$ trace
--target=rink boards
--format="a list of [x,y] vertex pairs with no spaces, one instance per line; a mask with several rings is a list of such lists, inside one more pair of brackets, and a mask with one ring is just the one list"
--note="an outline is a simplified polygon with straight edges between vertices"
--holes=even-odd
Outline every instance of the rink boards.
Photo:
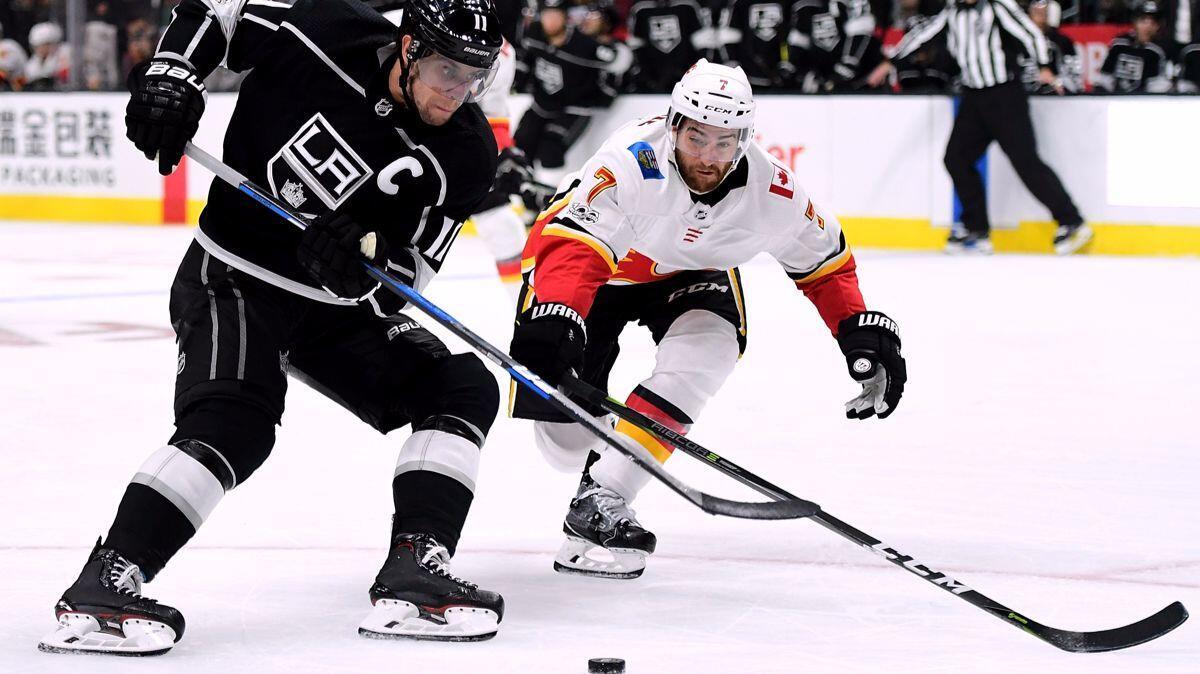
[[[756,129],[759,140],[781,163],[793,169],[810,192],[840,216],[854,246],[926,250],[940,247],[954,215],[954,193],[941,159],[953,121],[954,100],[943,96],[761,96]],[[1090,252],[1109,254],[1200,255],[1200,192],[1192,188],[1187,158],[1200,156],[1200,134],[1195,133],[1194,120],[1200,118],[1200,100],[1154,97],[1083,97],[1062,99],[1035,98],[1031,103],[1040,148],[1098,234]],[[212,178],[204,169],[186,164],[174,175],[164,180],[124,137],[124,94],[23,94],[0,97],[0,219],[158,224],[195,223]],[[984,167],[997,250],[1049,253],[1052,224],[1045,209],[1025,190],[1002,152],[993,145]],[[664,113],[669,101],[665,96],[625,96],[597,118],[568,158],[576,166],[613,130],[631,119]],[[217,153],[236,99],[233,94],[212,94],[196,143]],[[514,118],[527,106],[527,96],[513,96]]]

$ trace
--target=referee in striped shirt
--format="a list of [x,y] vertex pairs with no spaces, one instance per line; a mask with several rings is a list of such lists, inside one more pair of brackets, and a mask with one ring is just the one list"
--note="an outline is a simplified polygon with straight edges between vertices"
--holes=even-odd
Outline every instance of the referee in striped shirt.
[[975,165],[993,139],[999,143],[1027,188],[1046,206],[1058,224],[1053,244],[1057,254],[1071,254],[1090,242],[1092,233],[1054,171],[1039,158],[1026,95],[1018,74],[1018,53],[1024,51],[1039,64],[1039,80],[1063,94],[1063,88],[1054,71],[1044,35],[1013,0],[951,0],[946,8],[922,27],[905,35],[891,59],[883,61],[868,77],[869,86],[882,85],[897,62],[948,30],[948,46],[960,68],[964,91],[943,161],[962,203],[962,224],[953,228],[947,244],[948,253],[991,253],[989,221],[983,180]]

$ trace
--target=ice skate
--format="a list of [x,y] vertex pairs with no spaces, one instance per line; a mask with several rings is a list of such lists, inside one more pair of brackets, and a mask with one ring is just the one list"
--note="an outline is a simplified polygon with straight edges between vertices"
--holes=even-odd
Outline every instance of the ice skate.
[[1094,236],[1092,228],[1085,222],[1072,226],[1058,225],[1053,242],[1055,253],[1059,255],[1069,255],[1078,251],[1091,242]]
[[498,593],[483,590],[449,573],[449,552],[428,534],[399,534],[395,539],[388,558],[369,591],[374,609],[359,627],[359,634],[368,638],[400,638],[451,641],[481,641],[494,637],[503,616],[504,602]]
[[181,612],[140,595],[143,578],[140,568],[110,548],[104,548],[98,539],[78,579],[64,594],[55,607],[59,628],[39,642],[38,650],[54,653],[103,654],[129,656],[159,655],[168,651],[183,635],[185,622]]
[[952,255],[991,255],[994,251],[993,246],[988,233],[980,234],[970,232],[959,226],[954,226],[945,246],[945,253]]
[[638,578],[644,571],[646,557],[654,551],[657,538],[639,524],[634,512],[620,495],[585,478],[579,493],[572,502],[563,526],[567,539],[560,549],[554,563],[554,569],[559,572],[618,579]]

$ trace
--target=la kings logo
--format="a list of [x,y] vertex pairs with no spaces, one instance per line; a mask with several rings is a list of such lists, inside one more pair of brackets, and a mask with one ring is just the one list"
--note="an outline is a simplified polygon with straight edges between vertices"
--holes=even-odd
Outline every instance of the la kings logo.
[[821,13],[813,16],[812,23],[812,37],[814,44],[824,51],[832,51],[836,46],[839,40],[839,35],[835,17],[828,13]]
[[772,3],[750,5],[748,20],[750,27],[758,38],[763,41],[772,41],[778,33],[778,26],[783,22],[783,11],[781,5]]
[[671,51],[681,42],[682,38],[680,23],[678,17],[672,16],[659,16],[649,18],[649,41],[661,52],[666,53]]
[[1118,88],[1123,91],[1130,91],[1134,89],[1141,83],[1145,65],[1143,59],[1134,55],[1122,53],[1117,56],[1114,68],[1114,76],[1118,83]]
[[535,63],[534,75],[540,84],[543,90],[550,94],[555,94],[562,90],[564,83],[563,71],[560,65],[554,63],[544,59],[538,58]]
[[373,171],[322,115],[317,113],[305,123],[268,163],[268,177],[270,185],[275,194],[290,201],[303,193],[292,179],[297,179],[306,186],[331,210],[337,208],[372,176]]

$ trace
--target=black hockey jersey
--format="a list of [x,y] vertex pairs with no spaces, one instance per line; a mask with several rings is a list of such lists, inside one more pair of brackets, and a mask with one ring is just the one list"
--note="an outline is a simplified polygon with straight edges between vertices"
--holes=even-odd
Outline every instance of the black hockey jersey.
[[837,87],[845,86],[862,78],[882,60],[881,44],[874,35],[875,21],[868,0],[799,0],[791,6],[790,29],[788,36],[791,62],[796,66],[798,77],[816,78]]
[[[1077,93],[1083,91],[1082,64],[1074,42],[1053,27],[1049,27],[1045,32],[1050,58],[1050,67],[1061,81],[1066,92]],[[1021,80],[1026,90],[1031,93],[1049,93],[1039,81],[1039,67],[1035,60],[1022,53],[1018,58],[1021,70]]]
[[633,79],[635,90],[644,93],[666,93],[702,55],[694,39],[705,27],[700,5],[694,0],[644,0],[631,6],[628,21],[628,43],[635,55],[636,69]]
[[1169,47],[1156,43],[1138,43],[1133,32],[1115,38],[1111,43],[1107,56],[1094,80],[1097,89],[1115,93],[1161,93],[1171,90]]
[[726,52],[731,62],[742,67],[753,86],[769,86],[781,84],[779,65],[785,58],[785,47],[789,24],[787,13],[790,8],[783,0],[770,1],[758,0],[732,0],[728,7],[728,26],[734,31],[729,35],[737,39],[725,45]]
[[1200,93],[1200,43],[1186,45],[1181,51],[1179,58],[1179,72],[1177,82],[1177,90],[1183,93],[1189,93],[1193,94]]
[[568,27],[566,40],[559,48],[550,44],[540,24],[535,21],[526,28],[522,40],[524,52],[519,66],[532,94],[534,104],[543,112],[585,115],[594,113],[595,109],[609,106],[616,94],[616,80],[619,75],[609,70],[617,56],[614,49],[599,44],[595,40],[572,27]]
[[[432,271],[437,271],[463,224],[491,188],[498,152],[487,120],[475,104],[463,104],[445,125],[432,127],[390,97],[387,78],[395,59],[395,26],[358,0],[301,0],[290,6],[279,2],[229,3],[224,0],[183,0],[160,45],[159,56],[187,59],[204,77],[221,61],[232,71],[251,71],[242,85],[224,140],[224,161],[304,215],[315,216],[331,210],[348,213],[362,225],[382,232],[393,248],[411,243]],[[214,180],[196,238],[213,257],[268,282],[319,301],[338,302],[314,284],[295,260],[299,232],[220,180]]]

